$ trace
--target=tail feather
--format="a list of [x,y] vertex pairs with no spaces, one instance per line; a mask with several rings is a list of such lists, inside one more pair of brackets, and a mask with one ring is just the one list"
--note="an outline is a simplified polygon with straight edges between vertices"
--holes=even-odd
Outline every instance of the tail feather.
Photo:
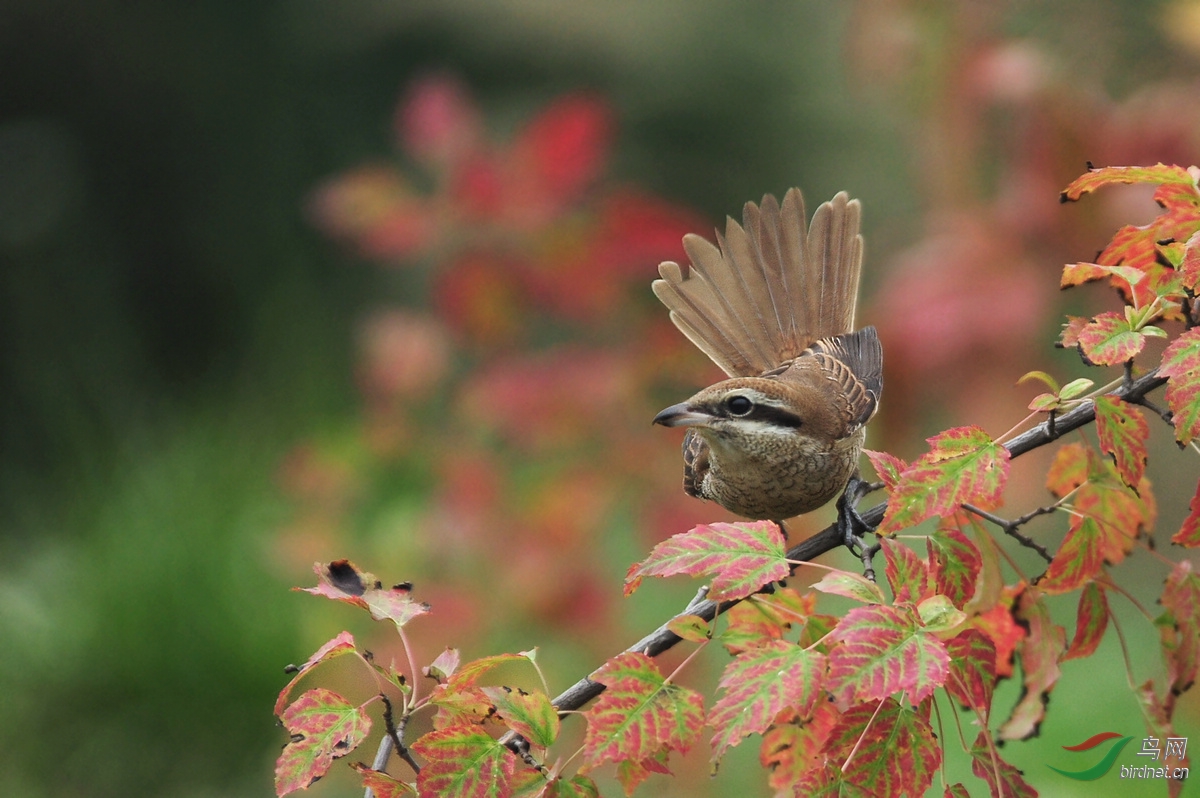
[[674,261],[660,264],[660,279],[653,282],[654,293],[670,309],[674,324],[730,376],[758,375],[798,355],[818,339],[852,331],[862,256],[861,205],[843,192],[817,208],[810,226],[805,226],[805,205],[798,189],[790,189],[781,206],[771,194],[764,197],[760,207],[748,202],[744,209],[744,227],[729,218],[724,236],[717,232],[717,246],[696,235],[685,236],[683,245],[692,263],[686,274]]

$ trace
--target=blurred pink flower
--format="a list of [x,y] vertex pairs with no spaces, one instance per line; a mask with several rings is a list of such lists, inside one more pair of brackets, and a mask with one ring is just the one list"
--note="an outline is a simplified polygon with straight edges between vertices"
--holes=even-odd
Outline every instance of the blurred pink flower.
[[389,405],[398,400],[420,398],[428,395],[438,388],[449,368],[450,348],[448,337],[442,324],[431,316],[392,309],[379,312],[367,319],[360,331],[360,360],[358,371],[360,388],[367,397],[376,402]]

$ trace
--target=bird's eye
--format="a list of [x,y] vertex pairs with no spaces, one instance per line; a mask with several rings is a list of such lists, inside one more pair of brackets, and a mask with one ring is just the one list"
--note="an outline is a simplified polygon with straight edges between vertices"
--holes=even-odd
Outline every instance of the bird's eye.
[[745,416],[752,410],[753,404],[751,400],[742,395],[736,395],[726,400],[726,406],[729,412],[736,416]]

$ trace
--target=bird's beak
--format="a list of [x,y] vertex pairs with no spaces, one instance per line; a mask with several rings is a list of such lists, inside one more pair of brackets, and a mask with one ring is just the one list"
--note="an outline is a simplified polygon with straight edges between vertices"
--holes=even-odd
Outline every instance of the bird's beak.
[[711,420],[711,416],[705,413],[694,410],[685,402],[667,407],[656,415],[652,423],[670,427],[703,425]]

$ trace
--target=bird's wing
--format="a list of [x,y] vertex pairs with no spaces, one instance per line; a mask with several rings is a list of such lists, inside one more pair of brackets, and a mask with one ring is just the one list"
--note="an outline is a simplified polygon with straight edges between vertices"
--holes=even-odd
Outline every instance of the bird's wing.
[[728,218],[724,235],[717,233],[717,246],[696,235],[684,236],[684,246],[692,265],[685,271],[675,262],[664,262],[659,266],[660,278],[653,283],[653,291],[666,306],[675,325],[731,377],[759,375],[802,353],[814,341],[852,331],[864,245],[860,234],[861,204],[843,192],[819,206],[807,227],[804,201],[798,188],[786,193],[782,207],[771,194],[764,197],[760,207],[748,202],[744,209],[744,227]]
[[837,382],[839,389],[835,394],[844,405],[838,409],[847,426],[848,434],[867,423],[877,410],[882,390],[882,348],[875,327],[869,326],[856,332],[822,339],[814,343],[803,355],[815,358],[820,364],[827,378]]

